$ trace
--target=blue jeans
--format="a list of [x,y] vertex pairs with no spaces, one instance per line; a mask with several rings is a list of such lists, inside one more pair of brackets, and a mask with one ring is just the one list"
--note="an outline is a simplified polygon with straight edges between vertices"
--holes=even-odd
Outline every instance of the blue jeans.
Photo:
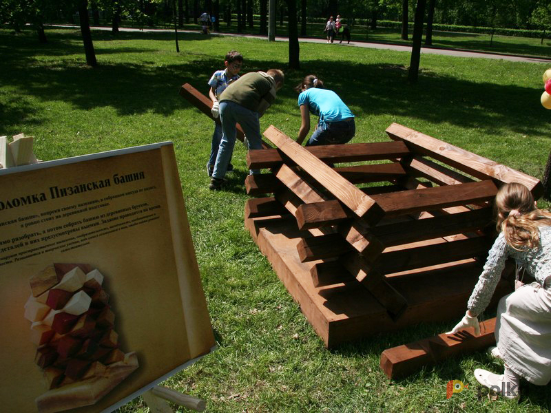
[[[250,110],[232,101],[222,101],[220,104],[220,114],[223,132],[217,155],[213,173],[213,177],[219,179],[223,179],[232,156],[236,138],[236,124],[239,123],[243,130],[247,138],[249,150],[254,149],[262,149],[262,143],[260,131],[260,126],[258,113]],[[256,171],[251,171],[251,173],[256,173]]]
[[349,118],[342,121],[332,122],[327,122],[323,124],[319,124],[314,132],[306,144],[306,146],[328,145],[333,144],[343,144],[348,142],[355,136],[355,123],[354,118]]
[[219,124],[215,122],[215,126],[212,138],[211,149],[211,151],[208,163],[209,166],[214,166],[218,152],[218,151],[222,136],[222,126]]

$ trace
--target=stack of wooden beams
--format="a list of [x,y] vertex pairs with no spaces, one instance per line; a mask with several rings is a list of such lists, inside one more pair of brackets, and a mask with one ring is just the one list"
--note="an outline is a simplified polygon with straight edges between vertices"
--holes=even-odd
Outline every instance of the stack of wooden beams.
[[[509,182],[524,183],[538,199],[544,189],[537,179],[400,125],[393,124],[386,130],[391,142],[302,147],[271,125],[263,134],[276,148],[248,152],[248,166],[252,169],[268,169],[269,173],[249,176],[246,181],[247,194],[258,197],[247,202],[245,210],[246,225],[259,246],[328,347],[385,331],[390,331],[424,321],[445,321],[461,315],[495,236],[491,205],[500,185]],[[494,301],[509,291],[509,285],[503,281],[498,287]]]

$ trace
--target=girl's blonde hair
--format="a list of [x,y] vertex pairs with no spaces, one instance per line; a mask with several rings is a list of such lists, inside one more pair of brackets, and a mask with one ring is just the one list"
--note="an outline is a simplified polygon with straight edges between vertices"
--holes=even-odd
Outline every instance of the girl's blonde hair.
[[533,196],[527,187],[518,183],[509,183],[501,187],[498,192],[495,199],[495,205],[497,221],[497,229],[503,231],[506,240],[509,245],[515,249],[520,250],[536,248],[540,245],[540,240],[538,226],[551,225],[551,214],[546,211],[537,209]]

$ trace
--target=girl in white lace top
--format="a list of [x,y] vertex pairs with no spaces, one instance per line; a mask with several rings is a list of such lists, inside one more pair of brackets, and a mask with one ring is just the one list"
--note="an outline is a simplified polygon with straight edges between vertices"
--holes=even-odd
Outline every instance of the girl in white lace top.
[[515,398],[519,396],[519,376],[536,385],[546,385],[551,379],[551,214],[537,208],[531,193],[524,185],[513,183],[502,186],[496,195],[497,227],[501,231],[490,251],[484,268],[468,302],[466,315],[449,334],[453,334],[467,327],[475,327],[475,333],[479,335],[479,326],[477,316],[483,312],[489,303],[499,281],[507,259],[511,257],[530,274],[535,278],[536,282],[522,286],[500,300],[497,313],[495,334],[498,348],[491,353],[504,360],[505,366],[504,375],[497,375],[481,369],[475,369],[475,378],[482,384],[507,398]]

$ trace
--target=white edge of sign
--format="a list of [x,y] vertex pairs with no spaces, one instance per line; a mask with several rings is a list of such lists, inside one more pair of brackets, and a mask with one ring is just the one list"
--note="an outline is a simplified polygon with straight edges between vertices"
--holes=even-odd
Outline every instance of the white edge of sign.
[[123,406],[132,400],[144,393],[150,390],[157,385],[171,377],[175,374],[193,364],[200,359],[216,350],[218,346],[214,345],[209,351],[209,352],[200,356],[190,360],[174,369],[166,374],[155,380],[151,383],[136,391],[130,395],[114,404],[106,409],[101,412],[103,413],[109,413]]
[[170,141],[144,145],[114,150],[83,155],[73,157],[41,162],[34,164],[32,164],[0,169],[0,176],[12,173],[26,172],[27,171],[44,168],[70,164],[97,159],[111,157],[133,153],[142,152],[157,149],[164,146],[170,146],[174,143]]

